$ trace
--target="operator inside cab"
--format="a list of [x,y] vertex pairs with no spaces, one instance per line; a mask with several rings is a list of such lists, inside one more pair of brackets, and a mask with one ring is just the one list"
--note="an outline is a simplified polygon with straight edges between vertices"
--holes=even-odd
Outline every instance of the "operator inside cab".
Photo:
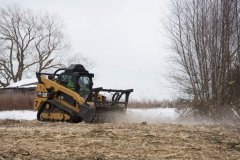
[[90,88],[89,90],[90,84],[89,85],[90,81],[88,76],[80,76],[78,80],[78,84],[80,88],[79,91],[80,96],[84,98],[85,99],[87,98],[90,93]]
[[90,89],[91,85],[90,78],[88,76],[82,75],[78,77],[80,78],[77,78],[77,82],[78,83],[74,84],[74,80],[73,79],[74,77],[70,75],[61,75],[61,83],[65,83],[66,88],[71,89],[69,90],[75,91],[82,97],[86,100],[90,93],[91,93]]
[[74,90],[74,83],[72,79],[72,76],[68,76],[68,82],[66,86],[68,89],[73,90]]

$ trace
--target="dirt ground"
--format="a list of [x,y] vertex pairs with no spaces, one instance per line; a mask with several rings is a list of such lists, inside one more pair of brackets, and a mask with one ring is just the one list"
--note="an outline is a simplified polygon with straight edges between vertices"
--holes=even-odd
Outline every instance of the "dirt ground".
[[5,120],[0,120],[0,159],[88,159],[148,159],[240,159],[240,127],[232,126],[204,126],[206,125],[196,126],[173,125],[167,124],[133,124],[126,123],[114,124],[110,123],[100,124],[92,124],[80,123],[76,124],[63,122],[39,122],[35,120],[31,121],[19,120]]

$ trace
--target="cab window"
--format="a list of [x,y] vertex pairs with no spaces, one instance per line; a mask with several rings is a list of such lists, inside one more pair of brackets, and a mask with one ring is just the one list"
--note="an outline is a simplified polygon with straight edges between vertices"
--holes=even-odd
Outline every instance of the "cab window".
[[88,76],[81,76],[80,78],[79,76],[78,83],[80,87],[79,93],[81,97],[83,97],[86,101],[86,99],[90,93],[90,80]]
[[59,84],[64,86],[71,90],[74,90],[74,85],[72,79],[72,75],[68,75],[62,74],[60,77],[60,79]]

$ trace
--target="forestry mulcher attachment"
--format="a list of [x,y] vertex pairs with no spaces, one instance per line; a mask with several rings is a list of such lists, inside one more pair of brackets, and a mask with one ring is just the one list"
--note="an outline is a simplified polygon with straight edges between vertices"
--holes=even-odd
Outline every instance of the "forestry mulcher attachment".
[[[34,103],[34,110],[38,110],[37,117],[38,121],[65,121],[77,123],[82,121],[87,122],[93,122],[100,113],[103,118],[105,113],[110,114],[115,111],[120,112],[126,112],[127,107],[130,93],[133,92],[133,89],[123,90],[108,89],[98,88],[92,88],[93,84],[92,79],[95,75],[90,73],[80,64],[72,64],[67,68],[63,68],[57,69],[53,74],[45,73],[41,73],[37,72],[36,74],[38,81],[36,89],[37,94]],[[100,92],[109,93],[108,97]],[[57,72],[61,71],[61,73]]]

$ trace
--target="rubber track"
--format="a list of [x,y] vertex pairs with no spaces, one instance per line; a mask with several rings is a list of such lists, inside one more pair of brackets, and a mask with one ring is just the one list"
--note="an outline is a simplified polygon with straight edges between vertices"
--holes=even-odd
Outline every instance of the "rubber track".
[[40,115],[44,109],[45,104],[48,103],[49,103],[63,110],[69,114],[71,118],[71,122],[76,123],[81,122],[82,120],[81,116],[76,112],[66,107],[60,103],[56,101],[52,100],[46,100],[41,106],[39,110],[38,109],[37,118],[40,121],[42,121],[40,117]]

